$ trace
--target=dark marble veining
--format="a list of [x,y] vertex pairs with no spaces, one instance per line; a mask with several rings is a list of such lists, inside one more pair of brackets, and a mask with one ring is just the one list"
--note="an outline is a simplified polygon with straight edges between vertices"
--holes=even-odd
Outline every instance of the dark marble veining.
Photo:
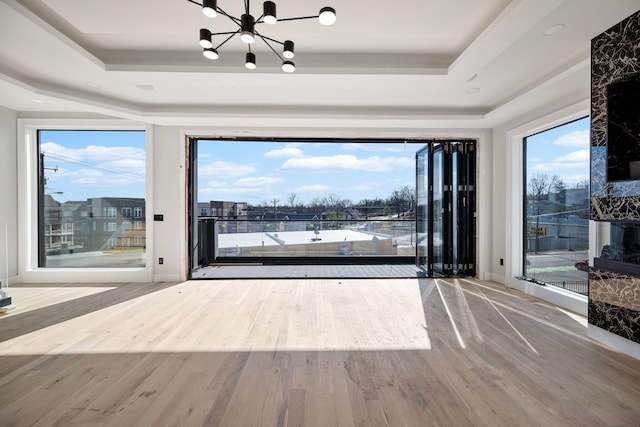
[[640,344],[640,277],[606,271],[590,268],[589,275],[589,307],[588,311],[589,323]]
[[592,88],[591,101],[592,145],[599,146],[606,146],[606,121],[607,99],[607,85],[640,72],[640,42],[640,13],[636,13],[593,39],[591,44],[592,50]]
[[[630,163],[640,159],[640,123],[633,123],[640,101],[634,93],[636,79],[640,81],[640,13],[639,11],[593,39],[591,45],[591,198],[590,218],[594,220],[616,223],[640,223],[640,172],[632,169],[640,167],[640,163]],[[589,323],[640,344],[640,274],[632,273],[623,266],[635,255],[640,244],[640,240],[630,224],[622,234],[624,244],[617,244],[611,235],[611,240],[599,255],[603,259],[608,258],[600,268],[591,267],[589,273]],[[613,265],[610,260],[619,260],[623,267]],[[607,136],[607,125],[612,130]]]
[[[640,181],[632,180],[612,182],[607,182],[607,88],[613,83],[620,82],[640,72],[640,13],[636,13],[603,33],[592,40],[591,107],[591,195],[592,199],[591,218],[597,220],[631,220],[640,221],[640,212],[638,200],[640,193]],[[623,154],[617,152],[616,159],[624,158]]]

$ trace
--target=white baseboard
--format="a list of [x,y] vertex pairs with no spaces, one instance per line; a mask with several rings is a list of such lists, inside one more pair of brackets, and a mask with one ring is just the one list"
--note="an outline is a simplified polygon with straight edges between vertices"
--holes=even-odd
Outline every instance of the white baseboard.
[[586,317],[588,314],[588,297],[551,286],[545,286],[514,278],[506,285],[508,286],[558,306],[565,309]]
[[485,272],[483,276],[483,280],[489,281],[493,281],[498,283],[506,285],[507,283],[506,279],[504,276],[496,274],[497,273]]
[[154,274],[152,280],[154,282],[177,282],[181,281],[180,275],[178,274]]
[[588,327],[588,336],[593,339],[599,342],[637,359],[640,360],[640,344],[636,343],[632,341],[593,325],[589,324]]

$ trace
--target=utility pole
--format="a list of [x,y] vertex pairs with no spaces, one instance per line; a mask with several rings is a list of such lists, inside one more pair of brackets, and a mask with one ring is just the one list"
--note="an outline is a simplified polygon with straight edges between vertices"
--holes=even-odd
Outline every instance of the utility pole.
[[274,209],[274,219],[277,219],[277,203],[280,201],[277,199],[273,199],[272,201]]

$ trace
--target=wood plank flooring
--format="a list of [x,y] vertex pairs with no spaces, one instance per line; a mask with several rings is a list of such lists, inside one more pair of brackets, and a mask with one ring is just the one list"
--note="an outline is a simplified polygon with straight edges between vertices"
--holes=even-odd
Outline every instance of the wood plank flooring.
[[254,278],[265,279],[275,279],[294,278],[299,279],[316,278],[409,278],[424,277],[424,273],[413,264],[362,264],[350,265],[330,264],[326,265],[319,264],[315,265],[223,265],[203,267],[192,272],[192,279],[250,279]]
[[640,362],[587,339],[584,319],[494,283],[447,279],[308,279],[304,280],[202,280],[171,284],[119,284],[17,285],[10,289],[17,309],[0,317],[0,426],[389,426],[639,426],[640,418]]

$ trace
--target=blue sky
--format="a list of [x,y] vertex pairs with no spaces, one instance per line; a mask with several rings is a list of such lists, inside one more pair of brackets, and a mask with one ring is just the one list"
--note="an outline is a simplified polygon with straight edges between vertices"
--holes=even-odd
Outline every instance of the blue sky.
[[269,142],[200,140],[198,148],[199,201],[220,200],[245,201],[252,205],[279,199],[279,205],[286,205],[291,194],[295,193],[299,202],[308,203],[315,198],[337,195],[344,199],[349,199],[356,203],[365,198],[388,197],[393,190],[406,186],[415,187],[415,152],[425,144],[406,143],[393,144],[383,143],[283,143]]
[[[425,145],[421,143],[378,144],[353,142],[319,143],[301,143],[201,140],[198,147],[199,173],[198,200],[204,202],[211,200],[247,201],[251,205],[278,199],[280,205],[286,205],[291,194],[295,193],[299,202],[308,203],[315,198],[337,195],[356,203],[365,198],[386,197],[394,190],[406,186],[415,187],[415,152]],[[140,131],[40,131],[41,150],[45,155],[45,161],[47,182],[45,191],[60,201],[85,200],[90,197],[145,197],[145,133]],[[587,118],[528,137],[527,170],[529,176],[541,173],[558,176],[570,187],[589,178],[589,120]]]
[[589,128],[589,118],[584,118],[556,128],[536,134],[527,138],[527,173],[529,177],[539,174],[558,175],[568,188],[575,187],[576,183],[589,180],[590,139]]
[[45,154],[45,176],[47,180],[44,193],[51,194],[57,201],[81,201],[93,197],[145,197],[145,133],[141,131],[40,131],[40,151]]

